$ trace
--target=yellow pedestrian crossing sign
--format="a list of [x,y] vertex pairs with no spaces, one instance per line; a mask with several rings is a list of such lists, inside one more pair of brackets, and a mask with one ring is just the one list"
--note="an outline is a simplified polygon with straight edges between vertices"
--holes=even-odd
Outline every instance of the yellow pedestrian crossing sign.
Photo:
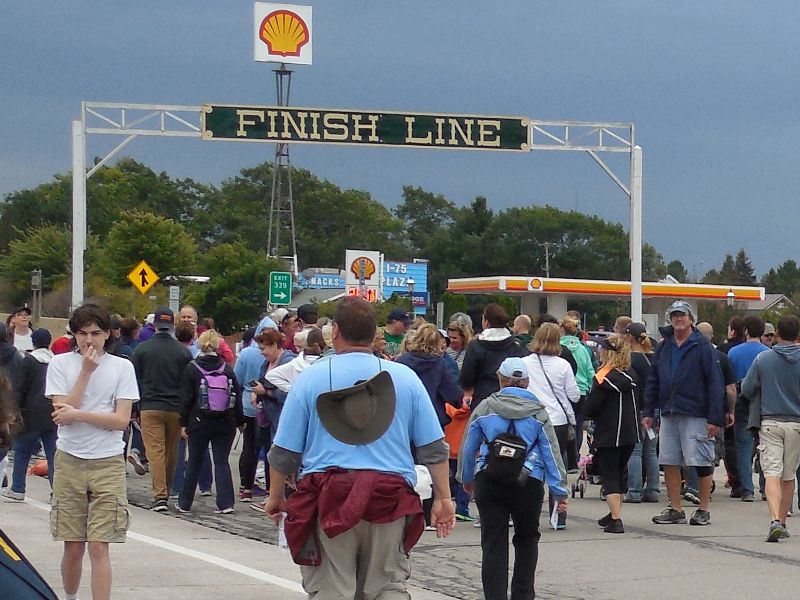
[[155,283],[159,280],[159,276],[155,272],[144,260],[141,260],[130,272],[127,277],[134,287],[139,290],[141,294],[146,294]]

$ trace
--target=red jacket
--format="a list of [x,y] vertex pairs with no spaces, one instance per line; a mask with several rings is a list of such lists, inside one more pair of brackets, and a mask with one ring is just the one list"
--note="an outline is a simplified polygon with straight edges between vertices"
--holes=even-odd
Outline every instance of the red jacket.
[[317,522],[328,537],[334,537],[349,530],[362,520],[380,524],[390,523],[407,516],[411,516],[406,525],[404,539],[404,550],[407,554],[420,538],[424,530],[424,518],[420,498],[402,477],[371,470],[346,471],[339,469],[330,469],[325,472],[309,474],[301,479],[295,492],[288,498],[287,517],[285,523],[285,533],[294,562],[299,565],[318,566],[321,562],[319,541],[316,528]]

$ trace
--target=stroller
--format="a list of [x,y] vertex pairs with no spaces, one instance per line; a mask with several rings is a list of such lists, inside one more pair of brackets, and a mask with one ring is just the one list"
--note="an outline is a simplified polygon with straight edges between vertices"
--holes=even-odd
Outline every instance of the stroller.
[[596,449],[593,442],[592,427],[587,429],[587,441],[589,449],[589,453],[585,456],[581,456],[578,462],[579,472],[577,481],[572,484],[571,489],[572,499],[578,495],[583,499],[586,489],[589,484],[593,484],[597,485],[602,483],[601,477],[594,463],[594,457],[596,453]]

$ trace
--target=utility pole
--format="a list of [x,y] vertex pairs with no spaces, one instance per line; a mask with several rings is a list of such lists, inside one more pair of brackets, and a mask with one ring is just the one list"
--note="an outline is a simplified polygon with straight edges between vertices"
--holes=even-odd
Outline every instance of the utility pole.
[[545,252],[545,259],[546,263],[545,265],[546,277],[548,278],[550,277],[550,273],[549,252],[550,242],[544,242]]

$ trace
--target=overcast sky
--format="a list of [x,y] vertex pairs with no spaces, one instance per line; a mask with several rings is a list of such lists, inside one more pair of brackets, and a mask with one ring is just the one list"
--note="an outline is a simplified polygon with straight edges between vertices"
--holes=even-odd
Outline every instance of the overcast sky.
[[[573,2],[440,0],[436,2],[327,0],[313,4],[314,65],[295,67],[290,103],[296,106],[530,116],[537,119],[633,122],[644,153],[644,235],[668,260],[679,258],[691,273],[719,266],[725,254],[744,246],[759,273],[795,256],[797,245],[798,132],[800,3],[787,1],[704,0]],[[0,194],[38,185],[71,168],[70,120],[78,118],[81,100],[181,104],[275,102],[273,66],[252,61],[252,2],[197,0],[53,3],[30,0],[5,4],[0,42],[3,59],[0,88]],[[558,152],[504,153],[308,146],[292,146],[291,162],[343,187],[366,190],[388,207],[400,201],[403,185],[420,186],[462,205],[483,194],[493,209],[544,203],[598,215],[628,227],[628,198],[587,154]],[[273,158],[274,146],[158,138],[135,140],[123,153],[172,176],[219,184],[245,167]],[[122,139],[89,135],[88,158],[104,155]],[[627,163],[611,158],[609,163],[627,181]]]

